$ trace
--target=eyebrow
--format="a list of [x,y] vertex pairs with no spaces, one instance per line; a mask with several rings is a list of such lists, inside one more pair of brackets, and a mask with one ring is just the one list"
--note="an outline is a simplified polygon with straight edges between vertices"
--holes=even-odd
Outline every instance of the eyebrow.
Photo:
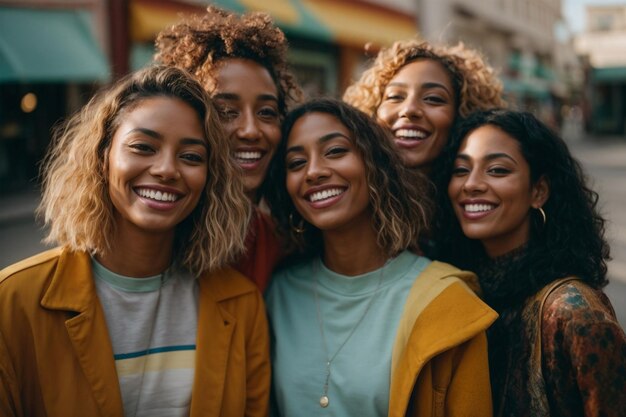
[[[320,137],[317,141],[320,145],[331,140],[338,137],[341,137],[351,141],[349,137],[342,133],[337,131],[333,132],[331,132]],[[294,146],[287,148],[286,153],[287,155],[291,152],[299,152],[304,150],[303,146],[297,145],[299,146]]]
[[[502,158],[509,159],[510,160],[517,165],[517,161],[509,155],[505,153],[493,153],[486,155],[483,159],[490,161],[495,159]],[[455,159],[461,159],[467,161],[471,159],[467,154],[458,154]]]
[[[127,132],[126,135],[134,133],[140,133],[158,140],[163,140],[163,135],[153,130],[141,127],[137,127]],[[185,137],[181,138],[180,142],[185,145],[200,145],[206,148],[207,146],[206,140],[195,138]]]
[[[241,99],[240,95],[233,93],[222,92],[224,93],[218,93],[213,96],[213,99],[232,100],[239,100]],[[257,100],[264,101],[273,101],[278,102],[278,98],[272,94],[261,94],[257,96]]]
[[[421,84],[420,88],[427,89],[435,88],[439,88],[443,89],[450,94],[452,93],[449,90],[444,84],[436,82],[428,82]],[[386,86],[389,87],[408,87],[408,83],[395,82],[391,82]]]

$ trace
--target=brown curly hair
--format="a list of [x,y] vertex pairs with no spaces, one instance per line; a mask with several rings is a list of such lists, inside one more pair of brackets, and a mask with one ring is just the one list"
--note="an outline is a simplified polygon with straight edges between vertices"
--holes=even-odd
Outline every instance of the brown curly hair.
[[371,67],[364,72],[358,81],[348,87],[343,97],[344,101],[356,107],[371,116],[375,116],[378,108],[382,101],[385,88],[390,81],[403,66],[417,59],[425,58],[434,60],[442,64],[448,71],[451,77],[455,92],[457,114],[464,118],[474,111],[506,106],[502,96],[503,87],[501,81],[497,77],[493,68],[488,65],[478,51],[468,48],[462,43],[452,46],[435,46],[423,41],[413,39],[409,40],[396,41],[391,47],[380,50]]
[[205,14],[191,16],[159,33],[156,40],[157,51],[154,60],[163,64],[184,69],[194,75],[211,95],[215,92],[217,71],[221,60],[232,58],[250,59],[267,69],[275,83],[278,91],[279,110],[283,118],[287,112],[288,103],[301,101],[302,93],[287,65],[286,57],[288,44],[284,33],[274,25],[269,15],[265,13],[255,12],[241,15],[209,5]]

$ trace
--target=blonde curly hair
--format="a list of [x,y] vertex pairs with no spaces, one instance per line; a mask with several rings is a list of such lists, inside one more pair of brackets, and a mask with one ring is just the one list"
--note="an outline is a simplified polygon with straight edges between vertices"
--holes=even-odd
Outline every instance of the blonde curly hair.
[[221,60],[232,58],[250,59],[267,69],[278,89],[279,110],[282,119],[287,113],[288,103],[301,101],[302,92],[288,68],[286,59],[288,43],[283,32],[275,26],[268,14],[257,12],[240,15],[210,5],[204,15],[194,15],[160,32],[156,40],[157,53],[154,58],[156,62],[185,69],[196,77],[208,92],[212,95],[216,88],[217,69]]
[[396,41],[391,47],[380,50],[371,67],[364,71],[359,80],[347,88],[342,99],[348,103],[356,107],[371,116],[375,116],[378,108],[382,101],[385,87],[403,66],[417,59],[432,59],[442,64],[449,72],[455,89],[457,114],[464,118],[474,111],[506,106],[502,96],[503,89],[501,81],[497,77],[493,68],[488,65],[478,51],[468,48],[462,43],[452,46],[435,46],[423,41],[413,39],[409,40]]
[[245,195],[241,174],[232,159],[230,142],[222,131],[218,116],[204,88],[186,72],[173,67],[155,66],[127,76],[109,88],[98,93],[84,108],[55,130],[52,144],[42,166],[42,200],[37,212],[49,229],[45,242],[58,244],[75,251],[86,251],[92,254],[102,254],[112,250],[115,231],[114,208],[109,194],[106,166],[113,136],[126,114],[147,99],[154,97],[170,97],[181,100],[192,107],[202,122],[208,148],[208,166],[210,170],[202,196],[196,208],[176,229],[174,248],[175,260],[197,275],[227,265],[243,251],[251,205]]

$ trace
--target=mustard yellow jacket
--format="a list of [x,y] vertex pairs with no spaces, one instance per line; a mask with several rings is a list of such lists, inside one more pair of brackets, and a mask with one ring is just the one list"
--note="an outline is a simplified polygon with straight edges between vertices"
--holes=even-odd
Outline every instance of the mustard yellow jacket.
[[[122,403],[112,349],[102,308],[97,296],[91,270],[90,258],[87,254],[55,249],[35,256],[0,271],[0,416],[58,417],[123,416]],[[264,305],[255,285],[233,270],[229,268],[200,277],[199,308],[195,378],[192,392],[191,417],[225,416],[267,416],[270,384],[269,341]]]
[[409,294],[399,326],[393,352],[390,394],[389,417],[440,417],[492,417],[492,407],[487,348],[486,329],[497,319],[497,313],[481,301],[474,293],[478,288],[476,276],[472,273],[462,271],[448,264],[433,261],[417,278]]

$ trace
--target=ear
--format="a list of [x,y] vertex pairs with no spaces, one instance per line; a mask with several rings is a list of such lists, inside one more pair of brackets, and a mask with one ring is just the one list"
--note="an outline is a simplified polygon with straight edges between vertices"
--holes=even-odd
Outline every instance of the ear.
[[546,177],[545,176],[541,176],[532,187],[531,192],[531,206],[534,208],[539,208],[543,206],[549,198],[550,194],[550,186]]

